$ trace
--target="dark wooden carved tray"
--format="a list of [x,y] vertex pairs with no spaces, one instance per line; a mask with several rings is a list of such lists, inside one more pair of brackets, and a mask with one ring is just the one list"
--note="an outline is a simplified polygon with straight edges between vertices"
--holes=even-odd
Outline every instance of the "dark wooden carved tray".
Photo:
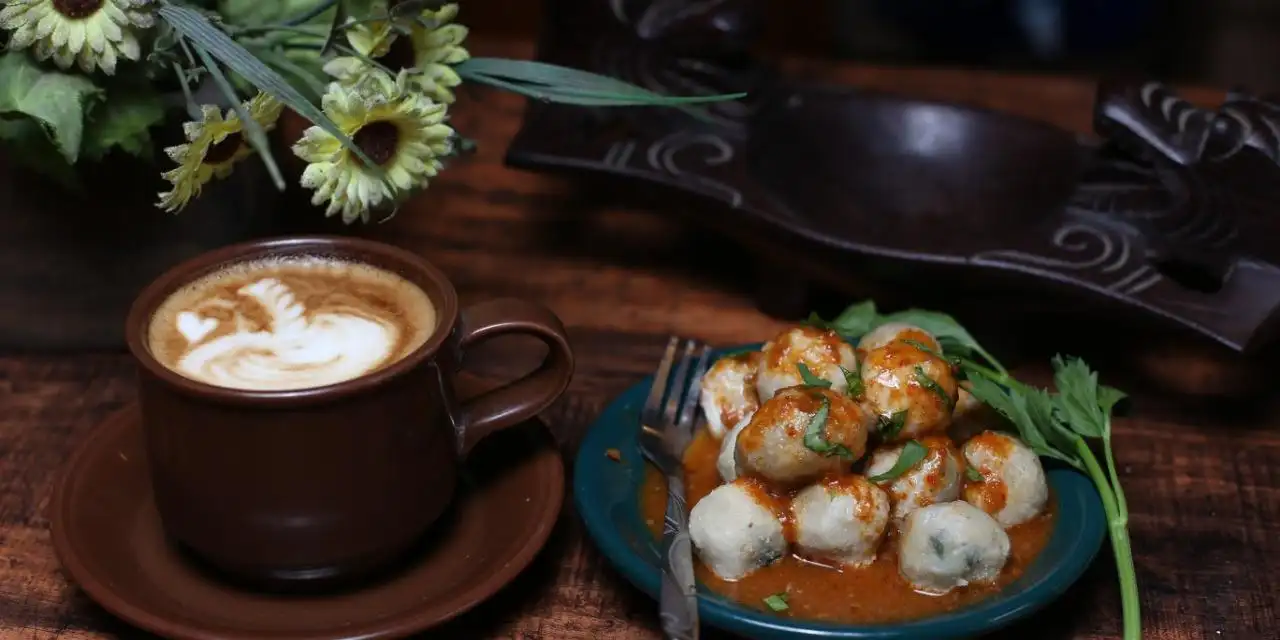
[[691,110],[599,109],[532,103],[506,158],[509,165],[534,170],[569,171],[647,190],[691,197],[707,205],[699,219],[762,257],[762,306],[781,316],[804,312],[799,295],[809,280],[838,284],[855,272],[944,278],[957,283],[980,281],[1028,296],[1054,290],[1064,306],[1082,300],[1183,326],[1243,352],[1272,339],[1280,300],[1280,215],[1280,102],[1234,93],[1216,110],[1196,109],[1157,83],[1103,83],[1095,107],[1097,139],[1086,139],[1048,125],[990,111],[837,87],[812,86],[789,81],[747,55],[758,15],[750,2],[670,0],[550,1],[539,59],[612,75],[663,93],[702,94],[748,91],[748,99]]

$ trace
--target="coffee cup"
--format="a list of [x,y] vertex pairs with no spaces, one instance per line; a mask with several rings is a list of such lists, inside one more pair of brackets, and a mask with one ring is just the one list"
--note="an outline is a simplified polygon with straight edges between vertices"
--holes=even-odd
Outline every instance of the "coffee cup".
[[[543,306],[522,300],[498,299],[460,310],[455,290],[442,272],[414,253],[377,242],[352,238],[316,236],[259,240],[215,250],[173,267],[141,292],[127,316],[127,344],[138,365],[140,406],[156,506],[166,534],[201,561],[231,578],[270,587],[317,586],[356,579],[388,567],[413,548],[445,510],[455,492],[461,460],[483,437],[536,416],[562,394],[572,377],[574,358],[560,320]],[[549,354],[535,372],[465,401],[455,397],[453,380],[468,349],[497,335],[530,335],[546,344]]]

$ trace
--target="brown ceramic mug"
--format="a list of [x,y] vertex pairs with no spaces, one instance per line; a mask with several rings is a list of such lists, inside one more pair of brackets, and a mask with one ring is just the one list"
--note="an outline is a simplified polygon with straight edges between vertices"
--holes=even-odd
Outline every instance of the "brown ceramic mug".
[[[139,397],[156,505],[167,534],[202,560],[229,576],[273,587],[323,584],[355,578],[385,567],[413,547],[445,509],[454,493],[460,460],[484,436],[533,417],[563,394],[573,372],[573,355],[559,318],[539,304],[509,299],[485,302],[460,311],[455,290],[441,271],[411,252],[371,241],[337,237],[294,237],[245,243],[210,252],[172,268],[139,294],[127,319],[127,341],[139,370]],[[179,374],[157,359],[149,326],[163,303],[187,284],[238,263],[302,256],[321,257],[368,265],[397,274],[425,293],[435,311],[435,330],[421,344],[393,363],[355,378],[323,386],[286,390],[247,390],[217,386]],[[501,334],[527,334],[544,342],[550,351],[540,368],[527,376],[465,402],[455,398],[453,380],[467,348]]]

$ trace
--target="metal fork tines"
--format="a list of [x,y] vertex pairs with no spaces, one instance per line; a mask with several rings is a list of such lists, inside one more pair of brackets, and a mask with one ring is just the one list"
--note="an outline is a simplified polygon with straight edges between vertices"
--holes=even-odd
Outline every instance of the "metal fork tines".
[[643,454],[665,474],[681,472],[683,451],[692,438],[697,414],[702,378],[709,364],[710,348],[694,340],[685,340],[672,336],[669,341],[663,358],[654,376],[654,382],[641,414],[641,432],[640,443]]
[[697,640],[699,634],[697,600],[684,487],[682,455],[692,437],[695,425],[702,378],[708,366],[709,348],[695,341],[672,337],[669,341],[664,357],[655,374],[652,388],[641,414],[640,446],[644,456],[659,468],[667,478],[668,495],[660,554],[662,561],[662,577],[659,598],[659,613],[664,634],[668,640]]

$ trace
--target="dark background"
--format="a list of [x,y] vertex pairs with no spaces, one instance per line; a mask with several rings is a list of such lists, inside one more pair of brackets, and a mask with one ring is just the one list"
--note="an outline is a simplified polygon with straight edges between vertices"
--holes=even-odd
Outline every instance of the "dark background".
[[[1259,90],[1280,90],[1280,0],[761,0],[766,14],[763,48],[768,54],[797,54],[862,60],[875,63],[973,67],[1025,71],[1050,71],[1069,74],[1132,73],[1173,81],[1228,87],[1239,85]],[[481,37],[535,37],[545,2],[541,0],[464,0],[462,21]],[[1030,37],[1032,23],[1042,25],[1043,38]]]

